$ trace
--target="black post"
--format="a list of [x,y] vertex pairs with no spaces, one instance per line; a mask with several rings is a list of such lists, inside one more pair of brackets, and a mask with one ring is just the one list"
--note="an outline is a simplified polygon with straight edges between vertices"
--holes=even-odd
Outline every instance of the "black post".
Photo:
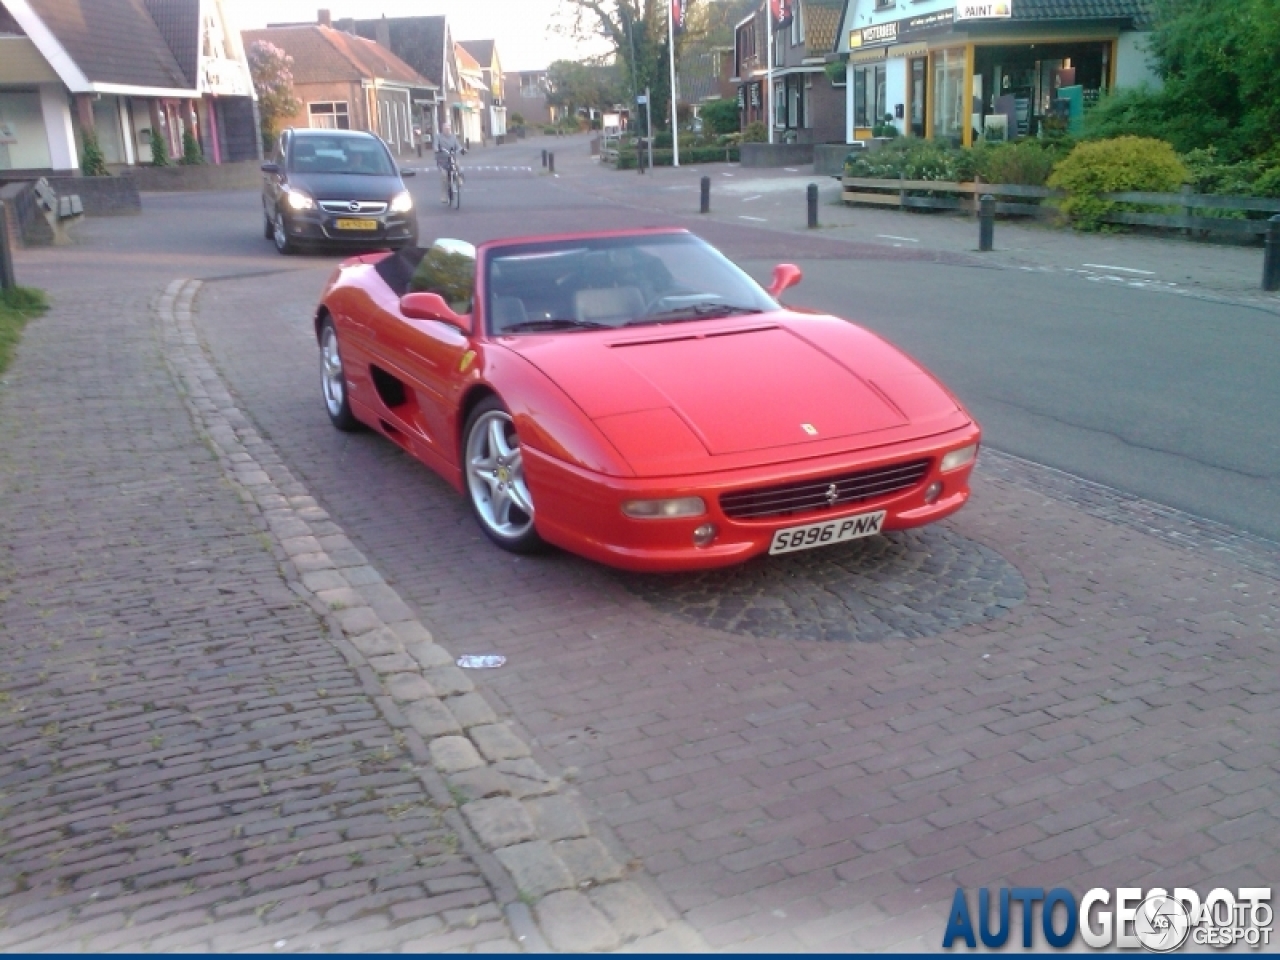
[[996,202],[995,197],[987,193],[981,197],[979,216],[980,223],[979,250],[983,252],[993,251],[994,221]]
[[547,162],[548,152],[545,148],[541,152],[542,167],[545,168],[547,167]]
[[548,152],[547,157],[548,170],[551,174],[555,174],[555,167],[554,152]]
[[8,208],[0,202],[0,290],[13,288],[17,286],[14,268],[14,263],[10,246],[10,240]]
[[807,188],[807,225],[809,229],[818,228],[818,185],[810,183]]
[[1269,292],[1280,291],[1280,215],[1275,215],[1268,222],[1264,263],[1262,290]]
[[703,175],[700,181],[700,213],[707,214],[710,210],[710,190],[711,182],[710,177]]
[[644,144],[643,139],[637,139],[636,143],[637,165],[639,174],[643,175],[645,171],[644,156]]

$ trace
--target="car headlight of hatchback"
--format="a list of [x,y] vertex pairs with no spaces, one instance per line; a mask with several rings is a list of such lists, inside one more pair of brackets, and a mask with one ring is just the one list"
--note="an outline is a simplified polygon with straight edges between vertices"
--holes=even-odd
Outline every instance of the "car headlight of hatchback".
[[286,195],[286,199],[290,208],[298,211],[312,209],[316,206],[312,197],[298,190],[289,190]]
[[393,213],[405,213],[409,211],[413,208],[413,199],[407,190],[399,193],[392,199],[389,210]]
[[978,444],[971,445],[952,451],[943,456],[940,466],[940,471],[944,473],[954,471],[971,463],[975,459],[978,449]]
[[622,511],[626,516],[637,519],[667,519],[703,516],[707,510],[702,497],[695,497],[648,500],[637,500],[627,501],[622,504]]

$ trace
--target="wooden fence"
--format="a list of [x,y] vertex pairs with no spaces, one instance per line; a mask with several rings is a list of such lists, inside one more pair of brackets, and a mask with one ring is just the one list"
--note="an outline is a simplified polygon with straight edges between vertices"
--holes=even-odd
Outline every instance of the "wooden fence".
[[[980,198],[988,194],[997,198],[996,213],[1000,215],[1056,218],[1059,214],[1052,200],[1065,196],[1062,192],[1043,187],[1007,184],[963,183],[898,179],[843,177],[843,198],[846,203],[923,210],[957,211],[977,215]],[[1249,236],[1264,236],[1267,229],[1267,218],[1246,219],[1248,214],[1280,214],[1280,199],[1196,194],[1187,189],[1179,193],[1125,192],[1102,194],[1103,199],[1118,203],[1153,208],[1145,211],[1115,209],[1103,218],[1106,223]],[[1203,216],[1196,211],[1222,211],[1236,216]],[[917,195],[926,190],[930,195]]]

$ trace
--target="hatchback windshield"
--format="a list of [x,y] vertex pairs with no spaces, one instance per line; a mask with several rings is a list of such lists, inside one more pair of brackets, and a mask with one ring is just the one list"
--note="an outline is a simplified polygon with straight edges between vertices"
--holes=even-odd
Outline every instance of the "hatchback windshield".
[[390,176],[396,173],[385,150],[379,142],[370,138],[308,135],[296,137],[291,150],[289,170],[301,173],[328,173]]
[[612,328],[693,321],[706,318],[761,313],[778,307],[753,280],[708,244],[691,234],[659,234],[534,243],[499,248],[487,257],[488,325],[493,334]]

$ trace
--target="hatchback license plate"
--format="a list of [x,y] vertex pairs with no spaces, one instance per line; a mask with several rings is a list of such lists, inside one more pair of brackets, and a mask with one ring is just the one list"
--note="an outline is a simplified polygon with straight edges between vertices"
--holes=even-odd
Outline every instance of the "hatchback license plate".
[[376,220],[343,218],[335,220],[335,228],[345,230],[374,231],[378,229],[378,223]]
[[851,516],[835,520],[788,528],[776,531],[769,551],[771,555],[783,554],[875,535],[880,531],[887,512],[881,511]]

